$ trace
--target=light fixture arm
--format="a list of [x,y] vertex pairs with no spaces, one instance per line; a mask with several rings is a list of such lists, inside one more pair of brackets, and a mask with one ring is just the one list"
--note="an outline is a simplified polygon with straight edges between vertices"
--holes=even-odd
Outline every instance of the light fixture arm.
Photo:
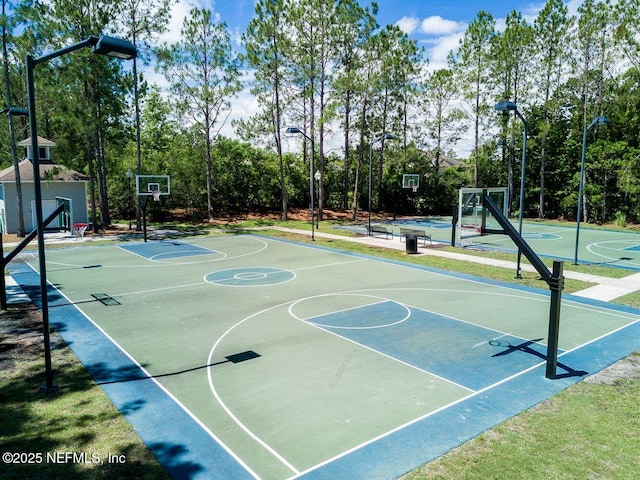
[[84,40],[55,51],[37,58],[33,58],[33,66],[34,66],[40,63],[44,63],[50,60],[85,47],[91,46],[95,45],[98,41],[98,37],[92,36]]

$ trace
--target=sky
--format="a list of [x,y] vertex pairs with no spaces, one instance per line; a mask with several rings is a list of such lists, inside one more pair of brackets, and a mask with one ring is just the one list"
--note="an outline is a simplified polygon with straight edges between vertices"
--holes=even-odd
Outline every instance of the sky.
[[[490,12],[496,21],[496,30],[504,29],[504,18],[514,9],[519,11],[528,22],[532,23],[547,0],[376,0],[379,8],[377,19],[381,26],[392,24],[397,25],[423,48],[429,60],[430,69],[446,67],[447,57],[450,51],[455,50],[468,25],[481,9]],[[245,30],[254,13],[254,0],[179,0],[173,9],[168,32],[161,37],[161,41],[172,43],[178,39],[183,19],[191,8],[196,5],[210,9],[218,16],[218,20],[226,23],[230,31],[235,47],[239,46],[240,36]],[[247,92],[243,92],[232,102],[233,110],[232,118],[245,118],[257,112],[258,106]],[[574,14],[582,0],[564,0],[569,8],[569,15]],[[151,71],[147,71],[146,77],[151,83],[155,82],[162,86],[162,80]],[[234,136],[230,123],[220,132],[226,136]],[[362,6],[370,5],[371,1],[359,0]],[[465,151],[460,151],[459,155],[465,155]]]

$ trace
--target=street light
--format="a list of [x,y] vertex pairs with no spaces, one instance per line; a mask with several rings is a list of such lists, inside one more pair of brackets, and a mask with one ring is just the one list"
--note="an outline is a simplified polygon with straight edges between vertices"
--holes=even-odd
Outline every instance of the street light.
[[373,148],[373,144],[377,142],[381,142],[384,140],[389,140],[394,138],[393,134],[387,133],[383,133],[377,137],[374,134],[370,139],[369,171],[368,186],[368,235],[371,235],[371,221],[372,199],[372,164]]
[[313,176],[318,184],[318,190],[317,188],[318,196],[318,207],[319,211],[317,216],[316,214],[316,228],[319,229],[320,206],[320,182],[322,175],[318,169]]
[[311,142],[312,151],[311,155],[309,175],[311,204],[310,206],[311,212],[312,241],[315,241],[314,222],[314,214],[315,210],[314,199],[314,167],[315,145],[314,139],[308,135],[298,127],[290,127],[286,129],[285,133],[290,134],[299,134]]
[[53,384],[53,373],[51,363],[50,334],[47,289],[43,218],[42,197],[40,179],[38,139],[36,112],[34,77],[34,68],[39,64],[82,48],[91,47],[93,53],[110,56],[122,59],[133,59],[136,55],[136,49],[134,45],[127,41],[108,36],[96,37],[92,36],[82,41],[40,57],[34,58],[31,54],[26,55],[26,75],[28,94],[28,113],[30,120],[30,128],[34,185],[34,194],[39,265],[41,304],[44,336],[45,358],[45,374],[46,384],[41,388],[45,392],[53,392],[59,388]]
[[[129,201],[127,203],[127,208],[130,204],[130,201],[132,197],[131,185],[131,181],[133,177],[133,173],[130,169],[125,173],[128,182],[128,186],[127,193],[129,197]],[[129,230],[131,230],[132,226],[132,220],[130,215],[129,222]]]
[[610,123],[609,118],[597,115],[589,125],[584,127],[581,159],[581,164],[579,184],[577,215],[576,236],[575,244],[574,265],[578,265],[578,254],[579,234],[582,211],[583,188],[585,177],[585,163],[586,151],[587,133],[594,125],[605,125]]
[[[524,199],[526,164],[526,152],[528,133],[528,123],[524,116],[519,111],[515,102],[507,101],[502,101],[495,105],[495,110],[505,112],[514,111],[518,117],[522,120],[524,126],[523,139],[523,144],[521,172],[520,197],[519,202],[519,233],[522,237],[522,225],[523,221]],[[520,248],[518,248],[517,263],[516,278],[521,279],[521,259],[522,253]]]
[[[4,233],[3,225],[0,221],[0,310],[3,311],[7,309],[7,304],[6,287],[4,274],[5,266],[3,241],[2,237]],[[0,114],[6,114],[11,117],[13,116],[22,117],[28,117],[28,113],[26,109],[17,107],[7,107],[0,111]],[[12,124],[10,124],[12,149],[14,148],[15,137],[13,133],[13,129]],[[16,174],[16,182],[18,182],[19,178]]]

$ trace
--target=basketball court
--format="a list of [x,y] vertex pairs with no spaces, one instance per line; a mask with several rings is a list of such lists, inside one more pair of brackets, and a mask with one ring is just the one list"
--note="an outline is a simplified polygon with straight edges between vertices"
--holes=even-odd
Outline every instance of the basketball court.
[[[174,478],[257,478],[278,480],[293,478],[393,479],[428,461],[640,348],[640,311],[564,294],[561,314],[557,379],[545,379],[546,342],[549,313],[549,292],[324,248],[254,235],[232,235],[53,249],[47,251],[50,321]],[[37,303],[39,294],[37,252],[25,252],[8,266],[14,279]]]
[[[558,260],[574,262],[577,253],[578,263],[616,267],[636,271],[640,270],[640,234],[629,232],[583,227],[577,232],[575,224],[557,225],[541,222],[523,221],[522,230],[522,237],[539,256]],[[423,232],[434,242],[451,245],[452,235],[456,246],[514,253],[518,249],[508,236],[494,233],[480,234],[483,207],[481,199],[482,189],[465,188],[460,190],[460,195],[456,222],[451,216],[419,217],[409,217],[393,221],[373,222],[373,225],[383,226],[392,232],[397,241],[403,241],[402,229],[413,229]],[[488,188],[488,193],[503,212],[507,212],[507,188]],[[491,215],[486,214],[486,229],[500,230],[499,225]],[[361,226],[339,227],[346,228],[365,234],[367,229]],[[511,220],[515,227],[519,230],[519,220]]]

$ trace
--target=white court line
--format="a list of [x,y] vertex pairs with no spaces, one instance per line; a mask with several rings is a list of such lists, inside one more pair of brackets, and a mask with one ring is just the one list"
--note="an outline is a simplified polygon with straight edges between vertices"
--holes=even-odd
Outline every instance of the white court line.
[[[216,389],[212,376],[212,370],[209,366],[207,373],[210,390],[218,403],[232,420],[248,435],[274,457],[278,460],[295,474],[299,474],[301,472],[289,462],[271,446],[257,435],[236,416],[221,398]],[[281,304],[266,308],[249,316],[227,329],[216,341],[212,347],[208,356],[207,365],[211,365],[213,362],[212,358],[216,349],[223,339],[232,331],[236,328],[252,318],[277,308],[280,308],[292,302],[286,302]]]
[[[260,479],[259,475],[255,472],[229,447],[205,424],[199,418],[155,378],[123,347],[89,316],[79,308],[73,304],[72,300],[54,285],[47,282],[48,287],[52,287],[61,297],[66,299],[70,305],[73,305],[76,310],[85,318],[109,341],[118,349],[151,381],[195,422],[219,445],[253,477],[256,479]],[[28,262],[27,264],[34,272],[38,273]]]
[[301,472],[298,477],[320,468],[363,448],[407,427],[426,419],[449,408],[481,394],[489,390],[537,368],[545,364],[547,362],[541,362],[493,384],[483,388],[457,400],[425,414],[395,428],[390,430],[339,454]]

